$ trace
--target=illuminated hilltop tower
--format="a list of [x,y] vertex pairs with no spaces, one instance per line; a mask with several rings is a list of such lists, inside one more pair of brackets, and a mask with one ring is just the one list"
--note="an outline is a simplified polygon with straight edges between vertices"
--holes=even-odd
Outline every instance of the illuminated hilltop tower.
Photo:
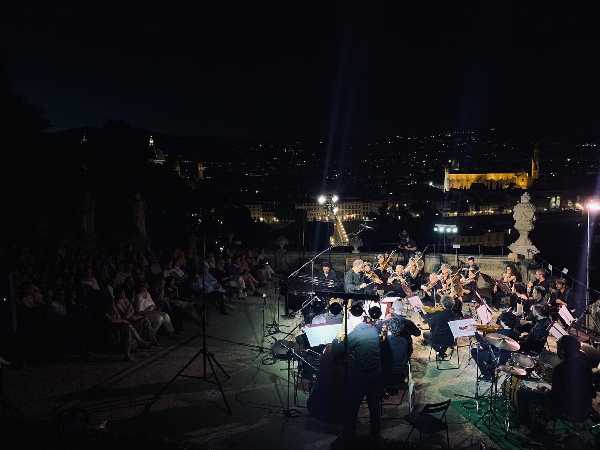
[[444,176],[444,191],[448,191],[452,189],[471,189],[473,184],[480,184],[485,186],[490,189],[501,189],[516,188],[524,190],[530,188],[534,181],[538,180],[540,173],[539,157],[540,153],[539,145],[535,144],[532,157],[530,173],[526,171],[514,172],[487,172],[473,173],[456,171],[450,171],[446,166]]

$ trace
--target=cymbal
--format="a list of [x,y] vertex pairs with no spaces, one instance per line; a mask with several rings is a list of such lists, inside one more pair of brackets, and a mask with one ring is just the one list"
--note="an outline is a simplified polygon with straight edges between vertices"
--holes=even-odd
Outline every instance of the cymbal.
[[520,347],[519,343],[513,339],[507,336],[497,333],[491,333],[484,336],[484,340],[491,345],[497,348],[502,350],[506,350],[511,352],[518,351]]
[[506,373],[510,375],[519,376],[526,376],[527,374],[526,370],[525,370],[521,368],[508,365],[501,365],[497,368],[501,371]]
[[516,353],[510,356],[513,363],[514,364],[518,367],[525,369],[531,369],[535,367],[535,360],[532,358],[524,354],[518,353]]

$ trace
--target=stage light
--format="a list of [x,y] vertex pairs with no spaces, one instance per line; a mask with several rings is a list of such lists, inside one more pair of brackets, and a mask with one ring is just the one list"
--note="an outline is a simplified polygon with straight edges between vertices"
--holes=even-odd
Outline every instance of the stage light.
[[378,320],[381,317],[382,313],[382,312],[379,306],[373,305],[375,306],[370,307],[368,311],[369,313],[370,318],[374,320]]
[[337,214],[337,213],[339,209],[338,207],[334,207],[333,209],[333,213],[336,214]]
[[326,200],[326,199],[325,195],[320,195],[317,200],[319,201],[317,202],[321,205],[325,204]]
[[356,303],[352,305],[350,309],[350,313],[355,317],[360,317],[364,314],[364,310],[362,304],[360,303]]
[[434,227],[433,231],[434,229],[434,232],[438,232],[439,228],[438,230],[438,227]]
[[332,199],[331,199],[333,203],[334,203],[338,202],[339,198],[335,193],[332,197]]
[[336,316],[340,314],[342,310],[342,306],[341,304],[337,302],[334,302],[329,305],[329,311],[332,315]]
[[587,201],[586,206],[587,211],[592,213],[599,212],[600,210],[600,200],[594,199]]

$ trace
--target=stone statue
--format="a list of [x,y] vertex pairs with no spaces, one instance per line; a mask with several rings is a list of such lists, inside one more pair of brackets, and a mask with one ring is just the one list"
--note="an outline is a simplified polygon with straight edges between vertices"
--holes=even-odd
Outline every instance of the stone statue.
[[512,252],[510,256],[515,259],[520,255],[522,255],[527,259],[532,259],[539,251],[532,243],[529,237],[529,233],[534,229],[535,215],[535,207],[530,201],[530,196],[526,191],[521,197],[520,202],[515,205],[513,216],[515,223],[514,227],[519,234],[518,239],[512,244],[509,247]]
[[82,231],[85,237],[93,237],[95,233],[95,200],[90,192],[85,192],[83,200],[82,215]]
[[146,228],[145,210],[145,206],[144,202],[140,193],[138,191],[135,196],[133,207],[134,223],[137,231],[142,238],[145,238],[147,233]]
[[359,248],[360,247],[363,245],[363,242],[361,238],[357,236],[356,236],[352,238],[351,239],[349,243],[353,248],[353,249],[352,253],[356,253],[354,254],[360,253]]

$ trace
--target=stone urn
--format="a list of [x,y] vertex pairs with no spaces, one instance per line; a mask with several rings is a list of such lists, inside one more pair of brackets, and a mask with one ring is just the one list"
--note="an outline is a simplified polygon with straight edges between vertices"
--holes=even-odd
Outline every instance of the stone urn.
[[515,222],[514,228],[518,232],[519,236],[515,242],[508,247],[513,252],[509,256],[513,259],[518,259],[520,254],[526,259],[532,259],[539,251],[531,241],[528,234],[534,229],[535,215],[535,207],[530,201],[530,196],[526,191],[521,197],[520,202],[515,205],[513,215]]
[[289,244],[289,240],[283,236],[279,236],[281,237],[277,238],[276,243],[279,246],[280,250],[284,250],[287,245]]
[[359,250],[359,246],[360,248],[363,244],[363,242],[361,238],[359,237],[355,237],[350,240],[350,244],[353,248],[353,249],[352,253],[356,254],[360,253]]

